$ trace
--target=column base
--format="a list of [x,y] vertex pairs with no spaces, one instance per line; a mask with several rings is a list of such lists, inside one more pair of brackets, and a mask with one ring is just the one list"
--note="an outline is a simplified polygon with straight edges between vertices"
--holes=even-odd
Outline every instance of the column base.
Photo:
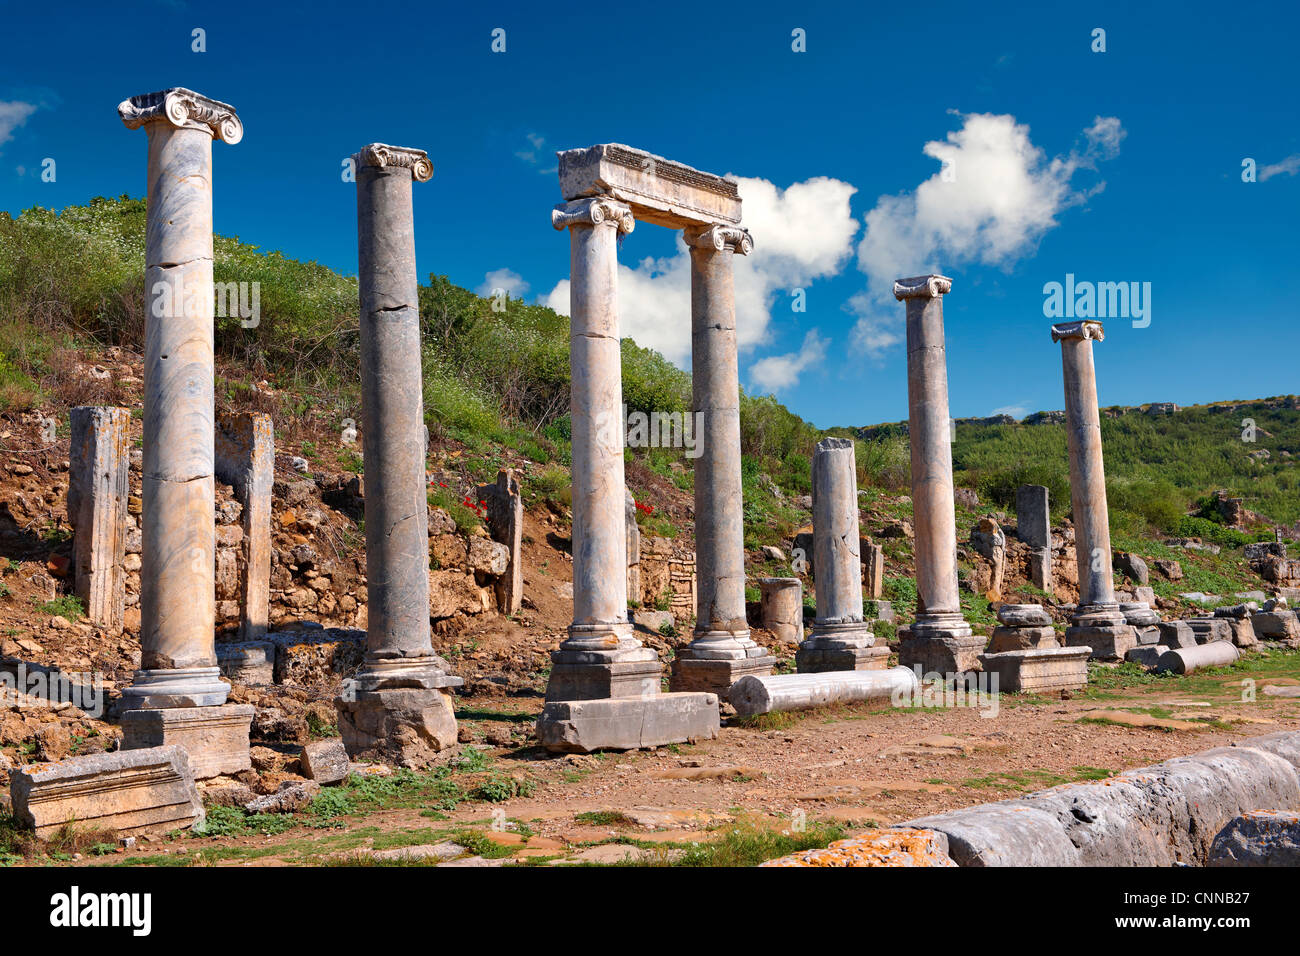
[[672,693],[705,692],[724,698],[732,685],[744,676],[765,676],[771,674],[777,660],[755,645],[760,655],[737,659],[698,658],[692,655],[690,646],[681,649],[672,664],[669,687]]
[[235,774],[250,769],[250,726],[256,710],[252,705],[223,705],[216,706],[133,709],[123,714],[121,720],[123,730],[122,751],[175,745],[185,750],[194,779],[207,779],[225,774]]
[[129,710],[202,707],[212,707],[224,705],[228,697],[230,685],[220,680],[220,668],[213,666],[189,668],[141,670],[135,672],[133,683],[123,690],[119,710],[124,712]]
[[1121,623],[1101,625],[1075,625],[1068,628],[1065,633],[1065,646],[1070,647],[1090,647],[1092,659],[1113,661],[1125,659],[1127,652],[1138,645],[1138,636],[1133,627],[1123,623],[1121,615]]
[[959,615],[953,614],[935,618],[919,619],[910,626],[899,631],[899,665],[913,669],[920,667],[922,674],[958,675],[979,670],[979,655],[985,650],[986,638],[973,634],[970,627]]
[[1081,627],[1108,626],[1119,626],[1127,623],[1125,615],[1117,602],[1081,605],[1077,607],[1071,617],[1072,624]]
[[350,694],[346,693],[334,701],[339,717],[339,729],[348,757],[383,761],[414,769],[423,769],[434,763],[438,754],[457,744],[457,726],[450,692],[446,690],[408,687],[373,690],[358,690]]
[[1035,693],[1082,689],[1088,682],[1087,663],[1090,649],[1083,647],[1041,647],[1037,648],[984,654],[979,658],[984,672],[996,678],[998,692],[1024,692]]
[[670,693],[640,698],[617,698],[601,700],[553,701],[546,704],[536,726],[536,733],[543,746],[550,752],[589,753],[600,750],[627,750],[693,742],[718,737],[720,721],[717,695],[709,693]]
[[552,654],[552,667],[546,690],[546,701],[567,701],[633,697],[647,697],[659,694],[661,690],[662,666],[656,653],[629,637],[615,647],[602,650],[587,650],[571,647],[568,641]]
[[[345,683],[344,697],[356,692],[406,688],[432,690],[464,685],[463,679],[450,674],[450,664],[439,656],[430,654],[419,658],[372,658],[368,656],[355,676]],[[352,691],[346,689],[350,684]]]

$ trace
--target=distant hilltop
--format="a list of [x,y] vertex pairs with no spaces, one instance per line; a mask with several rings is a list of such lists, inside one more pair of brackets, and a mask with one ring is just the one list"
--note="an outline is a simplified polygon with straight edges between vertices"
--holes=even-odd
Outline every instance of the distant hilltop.
[[[1186,410],[1195,410],[1213,413],[1231,414],[1242,410],[1257,409],[1300,409],[1300,396],[1287,395],[1254,400],[1217,402],[1198,406],[1181,406],[1171,402],[1154,402],[1136,406],[1110,406],[1101,409],[1101,415],[1110,418],[1117,418],[1132,414],[1143,414],[1155,417],[1173,415]],[[1043,425],[1064,424],[1065,410],[1047,410],[1032,413],[1019,420],[1010,415],[1003,414],[979,418],[958,418],[953,421],[958,425],[992,426],[1001,425]],[[908,434],[908,422],[902,421],[849,428],[858,438],[867,442],[882,437]]]

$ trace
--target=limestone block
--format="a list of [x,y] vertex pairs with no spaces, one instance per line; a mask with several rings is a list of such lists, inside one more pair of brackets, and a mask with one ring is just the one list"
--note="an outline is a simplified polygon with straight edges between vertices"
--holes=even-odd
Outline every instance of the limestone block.
[[226,704],[221,706],[131,710],[123,714],[121,721],[123,731],[122,750],[133,750],[177,746],[186,752],[195,779],[206,779],[224,774],[236,774],[251,767],[249,752],[249,730],[256,709],[249,705]]
[[1077,647],[1086,646],[1092,648],[1092,659],[1107,660],[1123,660],[1128,651],[1138,645],[1137,634],[1130,625],[1111,625],[1072,626],[1065,631],[1065,643],[1067,647]]
[[[864,646],[849,646],[839,647],[820,644],[815,637],[803,642],[796,653],[796,669],[799,674],[845,671],[881,670],[887,668],[891,651],[887,644]],[[875,636],[866,631],[873,642]]]
[[989,653],[999,653],[1038,648],[1052,648],[1060,646],[1056,631],[1051,625],[1028,627],[1024,626],[1016,627],[999,626],[994,629],[988,649]]
[[798,644],[803,638],[803,598],[802,583],[799,578],[760,578],[761,622],[763,627],[787,644]]
[[509,549],[503,544],[485,537],[475,537],[470,540],[467,552],[469,570],[491,577],[497,577],[505,574],[509,566],[510,558]]
[[73,552],[74,590],[84,603],[88,621],[113,630],[122,628],[124,616],[127,499],[130,493],[128,477],[128,451],[131,419],[127,409],[103,407],[79,407],[72,409],[67,513],[74,530]]
[[948,855],[946,835],[937,831],[891,828],[833,842],[825,848],[803,851],[761,863],[759,867],[953,867],[957,866]]
[[1045,486],[1033,485],[1023,485],[1017,489],[1015,506],[1017,521],[1017,534],[1020,541],[1033,549],[1049,549],[1051,545],[1050,536],[1050,514],[1048,490]]
[[906,667],[843,672],[808,673],[743,677],[732,686],[728,699],[739,715],[746,716],[771,712],[809,709],[830,704],[869,701],[886,701],[896,694],[915,694],[919,689],[919,681],[914,671]]
[[984,673],[997,675],[996,689],[1001,692],[1037,693],[1080,689],[1087,685],[1088,678],[1087,663],[1091,650],[1086,647],[1054,647],[1048,646],[1028,649],[982,654],[980,660]]
[[1190,618],[1185,622],[1192,630],[1199,645],[1215,641],[1232,641],[1232,629],[1227,619],[1215,617]]
[[1178,620],[1162,622],[1158,625],[1160,634],[1159,644],[1168,647],[1192,647],[1197,645],[1195,633],[1186,621]]
[[867,543],[862,548],[862,577],[864,596],[868,600],[882,598],[885,564],[883,549],[881,545]]
[[164,832],[192,826],[204,818],[203,807],[185,751],[181,747],[171,746],[112,752],[72,758],[58,763],[33,764],[12,771],[11,786],[14,816],[24,825],[33,828],[38,837],[48,837],[70,823],[88,828],[113,830],[123,837]]
[[1297,619],[1295,611],[1282,609],[1255,614],[1252,619],[1253,627],[1257,637],[1266,640],[1291,640],[1300,638],[1300,623]]
[[913,820],[901,825],[909,828],[934,830],[947,835],[949,855],[960,867],[1012,866],[1080,866],[1080,852],[1067,835],[1065,829],[1054,814],[1005,802],[977,806]]
[[1125,660],[1136,663],[1143,667],[1154,668],[1163,654],[1167,653],[1168,647],[1158,644],[1142,644],[1129,650],[1126,654]]
[[300,759],[300,765],[305,776],[321,784],[329,784],[341,782],[349,775],[349,760],[345,745],[341,739],[313,741],[304,747]]
[[1260,810],[1246,813],[1234,818],[1217,834],[1211,847],[1207,866],[1218,867],[1264,866],[1269,867],[1300,867],[1300,814],[1295,811]]
[[342,740],[350,758],[395,763],[403,768],[422,769],[433,764],[439,753],[457,744],[457,728],[451,694],[441,689],[388,688],[374,691],[355,691],[351,699],[340,697],[335,700]]
[[719,730],[718,696],[707,693],[668,693],[649,697],[575,701],[553,701],[547,703],[538,721],[536,733],[543,746],[553,752],[589,753],[600,750],[624,750],[655,747],[716,738]]

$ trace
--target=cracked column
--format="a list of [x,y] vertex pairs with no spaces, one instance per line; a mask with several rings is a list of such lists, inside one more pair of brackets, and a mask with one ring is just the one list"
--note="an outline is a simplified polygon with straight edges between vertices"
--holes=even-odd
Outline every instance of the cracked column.
[[1092,340],[1103,341],[1105,330],[1099,321],[1079,321],[1052,325],[1052,341],[1061,343],[1071,486],[1071,498],[1080,598],[1064,640],[1069,647],[1089,646],[1094,658],[1122,660],[1138,639],[1115,600],[1102,446]]
[[875,645],[875,638],[863,616],[863,592],[854,441],[850,439],[831,437],[817,443],[811,465],[814,536],[814,577],[817,615],[810,635],[801,645],[796,656],[797,668],[800,673],[879,669],[888,666],[889,647]]
[[570,317],[573,590],[574,614],[567,638],[554,654],[546,695],[548,702],[657,695],[662,671],[657,654],[634,637],[627,615],[627,536],[623,446],[620,337],[617,280],[617,245],[619,236],[632,232],[635,223],[628,205],[601,197],[564,203],[552,212],[554,229],[569,229],[571,242]]
[[425,151],[371,143],[354,156],[357,192],[362,401],[365,466],[365,519],[368,601],[367,649],[363,665],[335,703],[340,715],[340,732],[349,754],[382,757],[410,767],[427,766],[437,752],[457,743],[457,729],[449,688],[462,684],[431,646],[425,426],[422,394],[421,347],[411,182],[430,180],[433,168]]
[[957,675],[978,669],[978,658],[986,639],[975,635],[962,616],[958,590],[955,510],[952,475],[949,408],[942,299],[951,289],[951,279],[936,274],[896,280],[893,291],[896,299],[905,302],[908,381],[911,480],[914,516],[917,605],[915,622],[900,633],[899,664],[945,675]]
[[742,675],[769,675],[776,661],[751,639],[745,611],[745,565],[740,437],[738,364],[735,323],[733,256],[746,255],[753,249],[749,232],[737,226],[714,225],[702,230],[686,230],[685,240],[690,248],[691,266],[693,411],[701,415],[700,455],[694,463],[695,529],[697,564],[697,599],[696,622],[692,642],[678,653],[673,665],[671,689],[675,691],[706,691],[723,695]]
[[230,686],[220,680],[215,651],[214,384],[213,332],[212,141],[215,136],[232,145],[240,141],[244,128],[232,107],[182,87],[132,97],[118,105],[119,116],[129,129],[145,128],[148,138],[147,226],[145,258],[146,317],[144,366],[143,505],[141,589],[141,668],[122,695],[123,750],[177,744],[187,749],[197,778],[249,769],[249,726],[255,709],[245,705],[225,705]]
[[119,116],[129,129],[145,128],[148,138],[147,232],[145,268],[146,312],[141,597],[142,666],[123,695],[127,708],[190,707],[224,705],[230,687],[220,680],[215,653],[214,385],[213,340],[212,142],[215,135],[232,146],[242,138],[243,127],[232,107],[181,87],[134,97],[118,105]]

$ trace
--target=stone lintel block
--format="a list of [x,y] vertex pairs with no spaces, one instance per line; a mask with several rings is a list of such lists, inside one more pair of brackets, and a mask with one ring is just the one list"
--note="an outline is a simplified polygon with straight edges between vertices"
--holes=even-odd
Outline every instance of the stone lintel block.
[[1232,639],[1232,631],[1229,621],[1225,618],[1209,617],[1187,619],[1186,623],[1194,633],[1197,644],[1204,644],[1214,641]]
[[1086,686],[1088,679],[1087,663],[1091,650],[1086,647],[1041,647],[1035,648],[983,654],[980,659],[984,672],[997,675],[997,690],[1001,692],[1042,692],[1080,689]]
[[1092,659],[1116,661],[1124,659],[1129,650],[1138,645],[1137,634],[1133,627],[1126,624],[1118,625],[1072,626],[1065,631],[1065,646],[1070,647],[1090,647]]
[[132,710],[123,714],[121,720],[123,731],[122,750],[131,750],[175,746],[186,752],[195,779],[206,779],[225,774],[234,774],[251,768],[249,745],[250,725],[256,710],[252,705],[227,705],[220,706]]
[[348,755],[354,760],[362,759],[389,762],[415,769],[425,768],[434,762],[438,753],[457,744],[457,727],[451,694],[445,690],[416,688],[386,688],[378,690],[361,690],[335,699],[341,737]]
[[276,645],[268,641],[248,641],[215,645],[218,664],[221,674],[234,684],[243,685],[270,685],[274,683],[274,668],[276,652]]
[[1059,647],[1060,645],[1055,629],[1049,625],[1043,626],[999,626],[994,628],[988,649],[989,653],[997,653],[1035,648],[1044,648]]
[[204,819],[204,811],[186,752],[177,745],[88,755],[53,763],[32,764],[13,771],[11,783],[14,816],[22,823],[34,829],[38,837],[46,838],[68,824],[115,831],[124,836],[160,833],[191,826]]
[[543,746],[551,752],[589,753],[600,750],[626,750],[713,739],[718,736],[720,722],[718,697],[710,693],[669,693],[647,697],[573,701],[553,701],[546,704],[537,724],[536,733]]
[[922,637],[914,636],[910,628],[904,628],[899,633],[899,665],[908,668],[920,667],[923,673],[934,673],[955,675],[979,670],[979,657],[985,649],[986,640],[983,636],[970,634],[936,635],[931,631]]
[[732,685],[743,677],[751,675],[760,676],[771,674],[776,664],[775,658],[767,655],[734,660],[697,658],[687,656],[680,652],[673,662],[670,678],[670,691],[674,693],[700,692],[725,697]]
[[1160,641],[1161,633],[1160,629],[1158,625],[1152,625],[1141,627],[1135,627],[1139,645],[1159,645]]
[[796,664],[798,673],[818,673],[836,671],[882,670],[888,668],[890,649],[884,644],[861,648],[827,648],[807,647],[808,641],[796,651]]
[[653,660],[642,660],[603,662],[554,662],[548,682],[546,696],[547,701],[567,701],[630,697],[637,698],[658,694],[661,690],[663,668],[656,656]]
[[587,148],[566,150],[559,153],[559,176],[562,193],[566,201],[598,196],[607,196],[631,206],[636,219],[676,229],[720,223],[737,224],[741,221],[741,202],[736,183],[644,151],[619,144],[601,144]]

